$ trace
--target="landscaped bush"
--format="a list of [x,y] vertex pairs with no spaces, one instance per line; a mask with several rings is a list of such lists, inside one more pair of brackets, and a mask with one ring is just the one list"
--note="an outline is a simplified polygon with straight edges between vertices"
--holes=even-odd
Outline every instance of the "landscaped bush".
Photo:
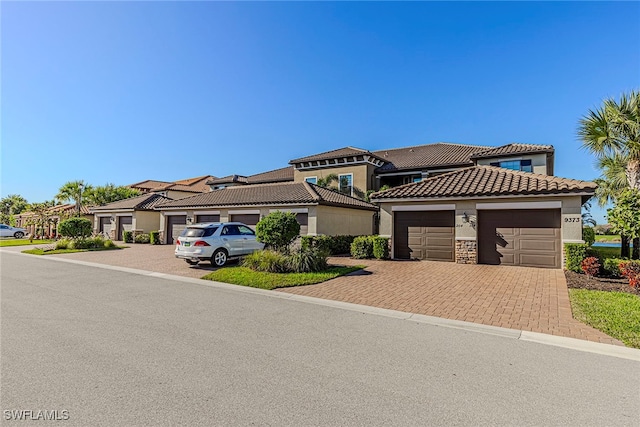
[[158,231],[153,231],[149,233],[150,239],[150,243],[153,245],[157,245],[161,244],[160,239],[160,232]]
[[327,257],[327,252],[313,248],[311,249],[300,250],[290,254],[287,258],[287,267],[289,271],[299,273],[319,272],[328,268]]
[[56,242],[56,244],[55,249],[68,249],[69,242],[70,241],[66,239],[62,239]]
[[115,243],[111,240],[106,240],[104,243],[104,247],[107,248],[114,248],[116,247]]
[[388,244],[388,238],[377,236],[360,236],[355,238],[351,246],[351,257],[358,259],[366,259],[370,258],[385,259],[389,257]]
[[566,269],[572,271],[579,273],[581,272],[581,265],[582,261],[586,258],[587,254],[587,250],[588,246],[586,244],[574,243],[566,243],[565,246]]
[[599,271],[601,265],[597,257],[588,257],[583,259],[581,263],[581,269],[587,276],[592,277],[596,275]]
[[296,221],[296,213],[278,211],[274,211],[260,220],[256,226],[256,237],[258,241],[265,243],[266,247],[278,251],[288,251],[289,246],[300,233],[300,224]]
[[608,258],[603,260],[603,274],[614,277],[621,277],[620,264],[628,260],[617,258]]
[[631,287],[635,287],[640,286],[640,261],[636,260],[631,260],[627,261],[623,261],[619,266],[622,276],[628,279]]
[[389,259],[389,240],[390,239],[378,236],[373,236],[373,256],[377,259]]
[[133,232],[131,231],[124,230],[123,233],[123,239],[125,243],[133,243]]
[[325,251],[331,255],[336,255],[349,254],[351,245],[356,236],[346,235],[331,236],[323,235],[316,236],[301,236],[301,246],[303,249],[316,248]]
[[287,271],[287,257],[283,254],[279,252],[271,250],[263,250],[261,251],[257,251],[243,258],[242,265],[255,271],[259,271],[277,273],[282,273]]
[[140,234],[136,236],[135,237],[135,243],[141,243],[146,244],[150,243],[150,235],[148,234]]
[[78,239],[87,237],[91,235],[92,231],[92,222],[85,218],[79,218],[75,217],[67,220],[61,221],[58,227],[58,231],[61,236],[68,237],[74,239]]
[[592,246],[595,241],[595,230],[591,227],[584,227],[582,231],[582,238],[588,246]]

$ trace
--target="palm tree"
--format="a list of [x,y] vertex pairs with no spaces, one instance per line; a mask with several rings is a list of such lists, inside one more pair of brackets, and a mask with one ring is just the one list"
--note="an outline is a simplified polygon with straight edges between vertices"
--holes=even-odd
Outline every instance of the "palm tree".
[[76,215],[80,217],[80,213],[82,206],[82,201],[83,193],[92,191],[92,187],[84,182],[82,179],[77,181],[71,181],[66,183],[60,188],[56,198],[61,201],[73,201],[76,205]]

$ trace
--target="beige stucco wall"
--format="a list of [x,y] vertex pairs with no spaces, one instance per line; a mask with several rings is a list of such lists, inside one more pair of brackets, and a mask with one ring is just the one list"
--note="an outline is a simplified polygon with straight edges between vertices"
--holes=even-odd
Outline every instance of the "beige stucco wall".
[[[337,175],[353,173],[353,186],[365,193],[368,189],[372,189],[375,183],[373,179],[375,166],[368,164],[357,164],[355,165],[347,165],[311,170],[294,170],[294,182],[304,182],[305,178],[310,177],[316,177],[320,179],[332,173]],[[338,183],[332,184],[337,187]]]
[[164,191],[166,197],[170,198],[175,200],[193,196],[198,194],[200,193],[187,192],[171,190],[166,190],[168,191]]
[[533,172],[546,175],[547,173],[547,158],[545,153],[541,153],[537,154],[533,154],[517,156],[504,157],[488,159],[480,159],[476,162],[480,165],[489,165],[493,162],[503,161],[520,160],[525,160],[530,159],[532,162]]
[[373,233],[373,217],[375,212],[371,211],[351,209],[327,206],[318,206],[316,217],[316,234],[333,235],[368,235]]
[[152,231],[156,231],[160,230],[160,213],[156,211],[135,211],[133,215],[133,229],[138,230],[144,233],[148,233]]

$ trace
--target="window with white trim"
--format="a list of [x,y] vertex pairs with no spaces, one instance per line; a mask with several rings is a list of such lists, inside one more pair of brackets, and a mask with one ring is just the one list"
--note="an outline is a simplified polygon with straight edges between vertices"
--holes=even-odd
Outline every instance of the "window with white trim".
[[351,195],[352,195],[353,191],[353,174],[351,173],[349,174],[343,174],[339,175],[339,192],[344,194]]
[[314,184],[317,184],[317,177],[315,176],[311,177],[306,177],[305,180],[306,182]]

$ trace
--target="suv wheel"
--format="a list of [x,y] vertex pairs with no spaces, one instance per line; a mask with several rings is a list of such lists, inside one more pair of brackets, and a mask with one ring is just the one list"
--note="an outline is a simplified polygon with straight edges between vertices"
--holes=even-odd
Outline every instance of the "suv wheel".
[[14,236],[16,239],[20,239],[24,237],[24,233],[19,231],[14,234]]
[[211,258],[211,263],[213,266],[220,267],[224,266],[226,264],[228,256],[226,250],[222,249],[217,249],[213,254]]

